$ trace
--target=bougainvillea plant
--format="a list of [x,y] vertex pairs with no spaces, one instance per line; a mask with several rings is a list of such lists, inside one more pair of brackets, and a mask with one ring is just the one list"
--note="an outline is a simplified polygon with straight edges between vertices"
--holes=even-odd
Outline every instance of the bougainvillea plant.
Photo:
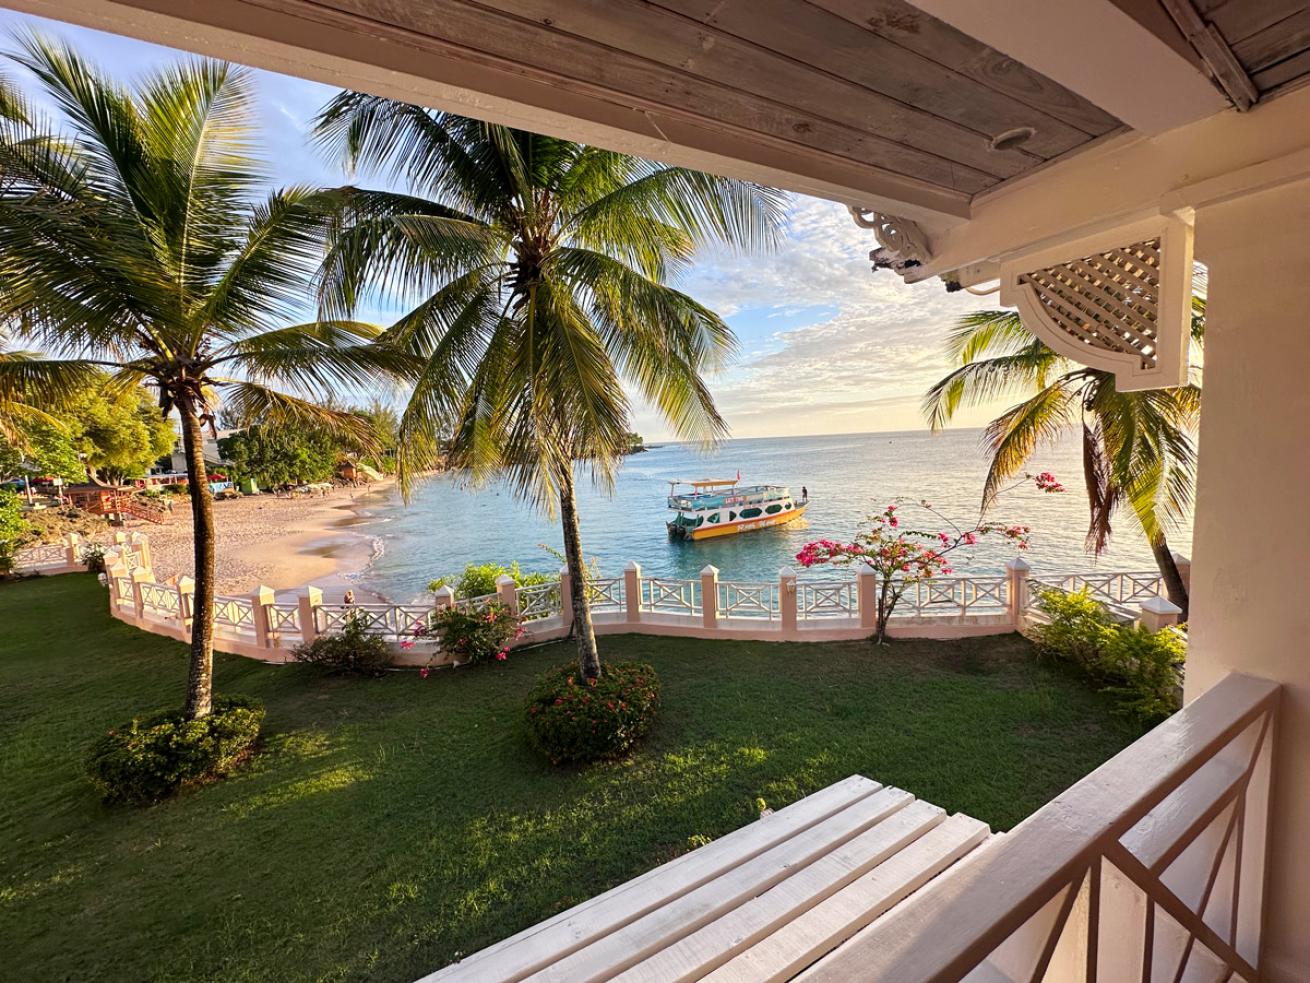
[[[902,522],[901,514],[906,502],[899,499],[868,518],[868,528],[859,532],[848,542],[823,539],[807,543],[796,556],[796,561],[806,568],[822,564],[845,566],[856,565],[872,569],[877,577],[877,613],[874,639],[879,645],[885,642],[888,621],[904,593],[917,584],[953,574],[950,554],[961,548],[974,545],[983,537],[996,535],[1012,541],[1020,551],[1028,549],[1030,526],[978,521],[969,528],[963,528],[924,500],[916,503],[919,508],[947,526],[949,531],[933,531],[909,527]],[[1059,493],[1066,490],[1049,471],[1027,476],[1012,488],[1031,480],[1044,493]]]

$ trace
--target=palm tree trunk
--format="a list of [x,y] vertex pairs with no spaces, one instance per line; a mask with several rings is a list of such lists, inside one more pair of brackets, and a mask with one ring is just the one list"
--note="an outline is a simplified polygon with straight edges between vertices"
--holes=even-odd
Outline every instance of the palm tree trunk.
[[1187,622],[1189,607],[1189,595],[1165,537],[1161,535],[1158,540],[1151,543],[1151,549],[1165,584],[1169,600],[1181,609],[1180,621]]
[[571,468],[565,468],[559,479],[560,507],[565,556],[570,573],[569,578],[574,631],[578,650],[580,670],[585,678],[594,679],[599,677],[601,670],[586,581],[586,568],[582,551],[575,496],[574,477]]
[[212,507],[212,496],[209,488],[200,420],[190,400],[182,399],[178,405],[182,423],[182,433],[193,520],[194,571],[195,587],[193,603],[190,660],[185,711],[188,718],[196,719],[209,715],[212,706],[214,574],[215,570],[215,537]]

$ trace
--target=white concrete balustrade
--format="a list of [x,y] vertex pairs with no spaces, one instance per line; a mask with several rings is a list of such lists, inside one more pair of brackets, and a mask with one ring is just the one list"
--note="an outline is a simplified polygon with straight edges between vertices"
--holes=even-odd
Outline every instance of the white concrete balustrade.
[[[695,579],[645,578],[636,562],[627,564],[621,577],[591,578],[586,585],[598,635],[630,632],[715,639],[790,641],[835,641],[868,638],[876,625],[877,576],[866,567],[848,579],[804,579],[785,566],[775,581],[728,581],[710,565]],[[392,644],[397,666],[443,663],[431,630],[435,613],[445,608],[481,611],[494,602],[503,605],[520,618],[526,632],[516,646],[567,637],[572,619],[568,571],[564,570],[557,581],[522,587],[502,576],[491,594],[461,599],[449,585],[436,590],[432,604],[345,603],[327,601],[314,585],[284,592],[261,586],[248,595],[215,597],[215,644],[220,650],[268,661],[288,661],[295,647],[354,620]],[[889,635],[905,638],[956,638],[1019,631],[1042,616],[1036,606],[1038,591],[1087,589],[1117,617],[1158,629],[1177,624],[1179,612],[1163,595],[1162,579],[1154,572],[1052,575],[1034,581],[1028,563],[1016,558],[1002,575],[946,577],[911,585],[899,602],[889,624]],[[113,616],[149,631],[185,639],[190,625],[195,586],[189,577],[159,584],[152,573],[147,536],[119,534],[106,552],[106,576]],[[24,552],[25,572],[48,573],[86,569],[70,560],[82,546],[75,540]]]

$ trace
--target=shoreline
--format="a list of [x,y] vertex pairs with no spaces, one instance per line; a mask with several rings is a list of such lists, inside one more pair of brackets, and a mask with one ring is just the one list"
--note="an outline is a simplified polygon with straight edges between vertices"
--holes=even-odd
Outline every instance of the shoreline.
[[[279,499],[265,494],[214,504],[217,555],[215,589],[219,594],[244,595],[263,585],[279,592],[295,592],[309,584],[323,589],[325,597],[338,597],[349,589],[364,593],[354,579],[366,571],[375,554],[375,538],[352,529],[368,520],[365,509],[370,499],[389,491],[396,479],[388,478],[362,489],[338,488],[322,499]],[[185,502],[179,502],[171,519],[163,525],[134,524],[131,530],[143,532],[150,538],[153,568],[159,578],[193,575],[191,514]]]

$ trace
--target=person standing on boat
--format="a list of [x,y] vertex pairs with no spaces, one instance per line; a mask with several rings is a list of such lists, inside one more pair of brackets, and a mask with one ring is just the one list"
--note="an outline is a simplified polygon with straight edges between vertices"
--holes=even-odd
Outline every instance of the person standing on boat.
[[802,489],[802,501],[807,503],[808,499],[808,492],[807,488],[803,484]]

